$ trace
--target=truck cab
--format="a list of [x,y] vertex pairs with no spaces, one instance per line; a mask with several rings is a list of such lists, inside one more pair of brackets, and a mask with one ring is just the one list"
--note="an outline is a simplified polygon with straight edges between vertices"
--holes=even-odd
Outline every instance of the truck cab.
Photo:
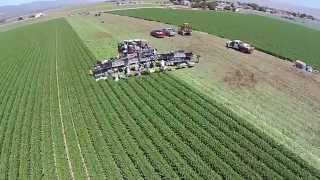
[[229,41],[226,43],[226,47],[230,48],[239,49],[239,47],[242,42],[243,41],[237,40],[232,40],[234,41]]

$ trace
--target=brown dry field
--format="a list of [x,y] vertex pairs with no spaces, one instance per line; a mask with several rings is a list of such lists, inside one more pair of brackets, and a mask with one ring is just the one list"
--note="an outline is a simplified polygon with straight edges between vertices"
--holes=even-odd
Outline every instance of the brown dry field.
[[320,90],[320,75],[316,74],[308,74],[298,70],[291,63],[261,52],[257,51],[250,55],[241,53],[234,50],[225,48],[226,39],[221,38],[201,32],[194,32],[192,37],[186,37],[178,36],[171,38],[158,39],[154,38],[149,35],[150,31],[156,29],[171,26],[156,22],[152,22],[133,18],[109,14],[104,14],[100,17],[86,16],[80,16],[68,17],[67,19],[97,58],[107,58],[115,55],[114,47],[116,47],[116,42],[126,39],[134,39],[139,38],[146,39],[161,52],[177,49],[186,49],[194,52],[202,57],[200,62],[195,68],[176,71],[171,73],[200,91],[219,101],[250,122],[254,124],[260,129],[273,137],[300,155],[315,166],[320,167]]

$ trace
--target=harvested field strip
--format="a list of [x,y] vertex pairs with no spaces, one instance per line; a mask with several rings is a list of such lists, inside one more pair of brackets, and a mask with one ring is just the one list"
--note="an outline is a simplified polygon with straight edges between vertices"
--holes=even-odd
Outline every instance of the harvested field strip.
[[301,59],[315,66],[320,67],[320,63],[318,59],[320,54],[316,47],[320,36],[320,31],[312,29],[296,24],[267,17],[254,15],[249,15],[236,13],[205,11],[176,10],[160,8],[152,8],[148,9],[141,9],[121,10],[112,12],[112,13],[125,16],[130,16],[150,20],[162,22],[177,25],[187,22],[192,24],[194,29],[230,39],[241,39],[254,44],[257,48],[262,50],[267,53],[283,58],[288,58],[292,60]]
[[[154,74],[146,77],[136,78],[120,81],[96,82],[86,73],[95,59],[67,22],[61,19],[42,24],[36,24],[21,31],[25,33],[32,31],[35,43],[30,49],[26,46],[20,59],[11,62],[9,75],[1,76],[0,82],[8,88],[0,89],[0,97],[5,100],[0,106],[4,110],[0,112],[1,121],[0,132],[0,169],[1,179],[72,179],[219,179],[319,179],[319,172],[262,133],[251,126],[214,101],[196,91],[177,79],[168,74]],[[41,31],[57,33],[57,36],[46,37]]]

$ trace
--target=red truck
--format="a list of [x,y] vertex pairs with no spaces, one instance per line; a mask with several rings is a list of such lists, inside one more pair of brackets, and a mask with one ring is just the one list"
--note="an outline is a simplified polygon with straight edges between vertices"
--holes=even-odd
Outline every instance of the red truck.
[[165,32],[162,30],[153,30],[155,31],[151,31],[150,35],[157,38],[163,38],[167,36]]

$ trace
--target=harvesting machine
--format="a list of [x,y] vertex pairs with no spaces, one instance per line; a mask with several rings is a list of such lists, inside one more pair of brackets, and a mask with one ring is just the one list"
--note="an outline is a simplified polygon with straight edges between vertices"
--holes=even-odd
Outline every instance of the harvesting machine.
[[196,56],[191,52],[187,52],[183,50],[173,51],[166,53],[158,53],[156,49],[151,46],[147,41],[143,40],[126,40],[119,44],[118,48],[119,54],[117,58],[113,58],[97,62],[93,67],[90,73],[97,81],[106,79],[111,78],[117,80],[131,76],[146,74],[151,73],[157,71],[165,71],[182,68],[189,67],[193,67],[199,60],[200,56]]

